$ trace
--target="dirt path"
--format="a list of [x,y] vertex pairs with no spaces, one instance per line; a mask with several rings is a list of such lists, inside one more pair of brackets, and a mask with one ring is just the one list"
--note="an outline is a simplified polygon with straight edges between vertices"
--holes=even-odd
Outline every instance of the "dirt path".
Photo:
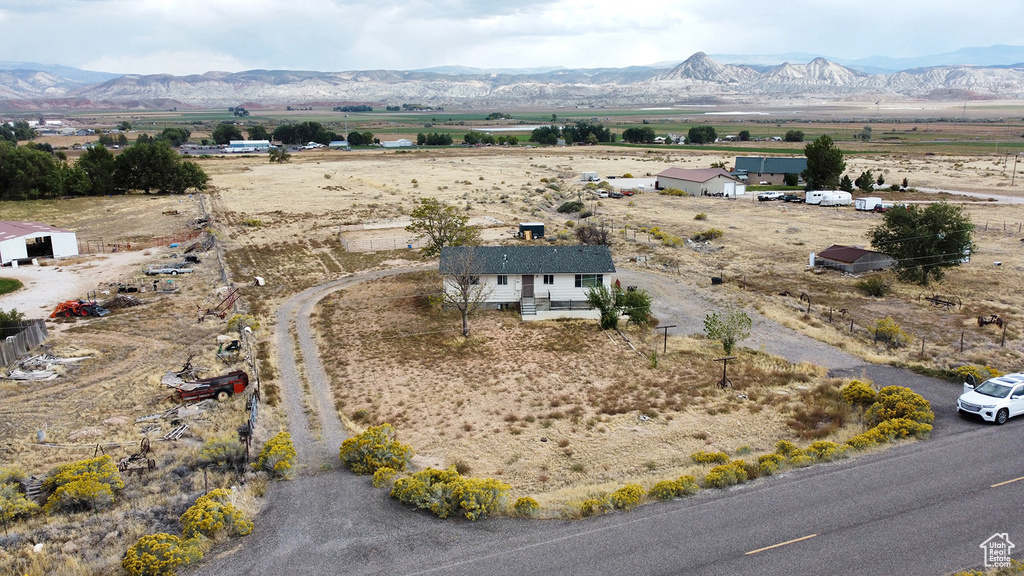
[[[635,285],[648,291],[652,298],[652,312],[661,325],[677,325],[669,333],[677,335],[702,334],[704,317],[712,311],[720,311],[727,302],[727,297],[710,285],[700,286],[696,281],[646,270],[620,267],[615,275],[625,285]],[[767,352],[795,363],[806,361],[832,370],[849,369],[868,364],[864,360],[780,325],[749,308],[744,308],[753,321],[750,338],[741,342],[739,346]]]
[[278,310],[276,319],[275,340],[278,365],[281,371],[282,401],[300,468],[312,474],[323,467],[333,467],[337,460],[337,451],[348,435],[339,417],[329,379],[324,369],[310,323],[310,316],[318,302],[331,293],[369,280],[421,270],[424,267],[408,267],[360,273],[313,287],[293,296],[284,302]]

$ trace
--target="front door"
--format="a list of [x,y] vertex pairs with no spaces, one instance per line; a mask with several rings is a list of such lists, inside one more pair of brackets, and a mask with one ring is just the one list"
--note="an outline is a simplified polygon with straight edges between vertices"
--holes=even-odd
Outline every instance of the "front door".
[[534,298],[534,275],[522,275],[522,298]]

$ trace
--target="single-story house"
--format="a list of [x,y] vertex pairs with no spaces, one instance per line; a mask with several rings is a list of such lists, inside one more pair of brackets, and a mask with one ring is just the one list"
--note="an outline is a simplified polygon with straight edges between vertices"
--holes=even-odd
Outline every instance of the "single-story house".
[[41,223],[33,222],[0,221],[0,264],[7,264],[15,260],[27,260],[33,258],[59,258],[75,256],[79,255],[76,233],[72,231],[61,229]]
[[801,174],[807,167],[807,157],[794,158],[772,157],[737,157],[735,162],[734,175],[743,181],[756,183],[765,182],[771,185],[782,185],[786,174]]
[[655,188],[659,190],[670,188],[675,188],[696,196],[718,196],[733,197],[745,194],[745,185],[733,175],[721,168],[693,169],[686,169],[673,167],[656,174]]
[[385,148],[411,147],[415,144],[407,139],[399,139],[394,141],[384,141],[380,144]]
[[472,284],[480,286],[478,294],[485,308],[519,308],[524,320],[560,318],[599,318],[599,312],[591,308],[587,300],[588,289],[593,286],[602,285],[611,290],[611,276],[616,271],[609,248],[605,246],[471,246],[442,248],[439,266],[446,293],[454,297],[460,293],[458,278],[468,276]]
[[860,273],[875,270],[880,270],[889,268],[895,263],[895,259],[882,253],[853,246],[833,245],[813,256],[814,265],[827,268],[831,268],[850,273]]

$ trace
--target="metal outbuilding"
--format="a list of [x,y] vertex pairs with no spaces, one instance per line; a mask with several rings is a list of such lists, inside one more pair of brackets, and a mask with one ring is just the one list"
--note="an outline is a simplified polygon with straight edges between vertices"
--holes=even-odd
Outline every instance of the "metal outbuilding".
[[718,196],[733,197],[745,194],[746,187],[733,175],[721,168],[695,169],[686,169],[671,167],[657,174],[655,186],[659,190],[674,188],[684,191],[693,196]]
[[72,231],[58,228],[41,223],[35,222],[0,221],[0,264],[7,264],[16,260],[26,260],[34,258],[61,258],[79,255],[76,233]]

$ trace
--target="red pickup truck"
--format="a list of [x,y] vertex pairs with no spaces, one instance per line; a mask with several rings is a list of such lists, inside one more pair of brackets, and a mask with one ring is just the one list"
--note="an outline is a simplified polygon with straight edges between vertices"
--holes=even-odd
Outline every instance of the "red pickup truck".
[[247,373],[239,370],[215,377],[188,382],[177,387],[179,396],[184,401],[195,401],[213,397],[220,401],[227,400],[231,395],[243,392],[250,382]]

